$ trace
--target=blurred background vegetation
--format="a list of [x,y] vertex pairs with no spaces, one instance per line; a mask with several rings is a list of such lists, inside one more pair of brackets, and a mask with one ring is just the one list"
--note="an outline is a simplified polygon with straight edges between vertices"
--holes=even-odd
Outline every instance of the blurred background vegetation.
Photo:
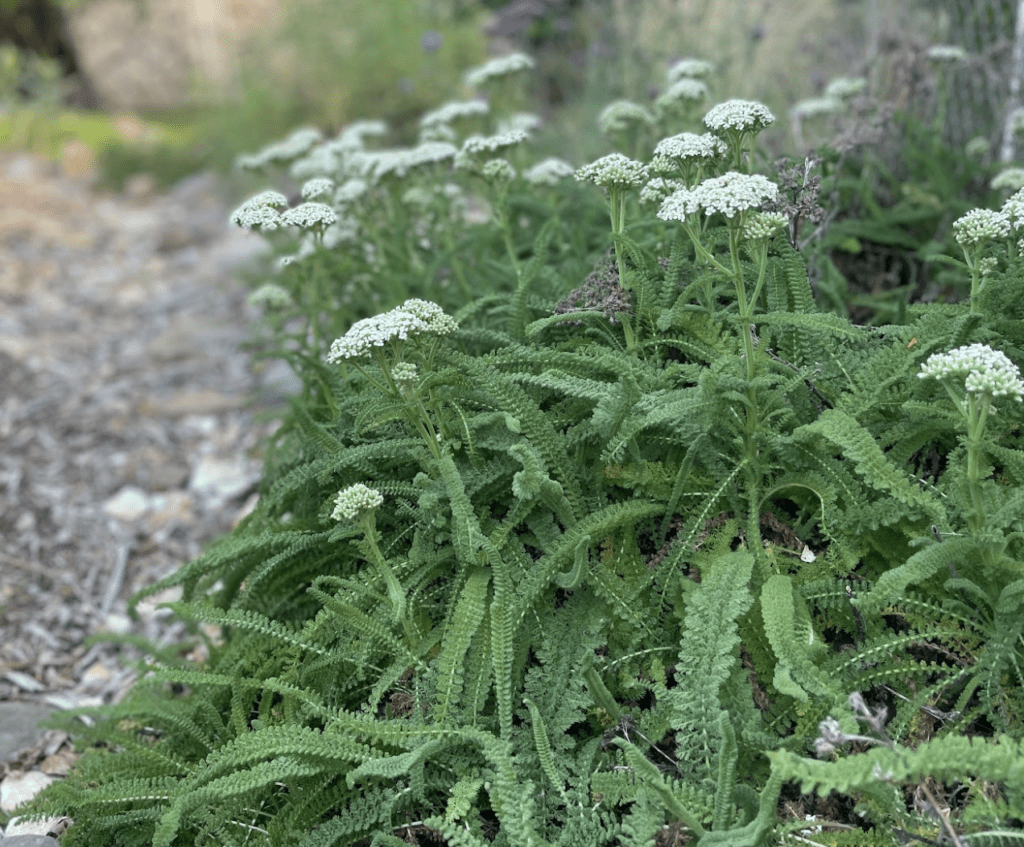
[[[304,123],[331,132],[360,117],[384,118],[393,129],[391,143],[411,141],[417,115],[459,95],[462,70],[496,53],[525,49],[538,60],[532,108],[544,116],[548,130],[538,143],[577,164],[608,151],[595,129],[599,109],[620,96],[649,104],[664,83],[664,71],[672,61],[692,55],[715,63],[711,103],[735,96],[762,100],[781,118],[764,139],[773,154],[798,154],[833,138],[835,126],[795,125],[787,117],[796,102],[819,95],[833,76],[869,76],[875,91],[898,107],[935,108],[936,91],[927,89],[919,63],[927,44],[954,42],[970,51],[976,62],[953,81],[961,95],[945,121],[951,142],[961,149],[972,137],[987,136],[991,156],[998,146],[999,112],[1006,100],[1006,75],[990,71],[1008,63],[1013,36],[1013,0],[381,0],[31,0],[0,0],[0,149],[25,148],[56,158],[71,140],[89,147],[105,184],[116,189],[133,173],[148,172],[163,186],[199,169],[213,167],[227,174],[237,153],[255,150]],[[146,63],[131,65],[131,50],[142,56],[178,55],[189,68],[175,102],[111,104],[101,75],[119,72],[115,61],[93,71],[91,56],[124,56],[124,68],[146,71]],[[140,27],[129,32],[88,29],[117,5],[131,7]],[[197,13],[208,32],[192,26]],[[234,22],[226,29],[214,13]]]

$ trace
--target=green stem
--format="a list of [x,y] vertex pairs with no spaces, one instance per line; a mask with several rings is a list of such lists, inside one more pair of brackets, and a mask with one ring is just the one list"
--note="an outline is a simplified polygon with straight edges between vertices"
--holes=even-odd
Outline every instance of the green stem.
[[359,520],[371,559],[386,584],[388,597],[394,609],[394,621],[402,623],[409,645],[415,644],[416,635],[411,623],[406,616],[407,605],[405,592],[395,574],[380,550],[376,536],[375,517],[372,511],[359,516]]

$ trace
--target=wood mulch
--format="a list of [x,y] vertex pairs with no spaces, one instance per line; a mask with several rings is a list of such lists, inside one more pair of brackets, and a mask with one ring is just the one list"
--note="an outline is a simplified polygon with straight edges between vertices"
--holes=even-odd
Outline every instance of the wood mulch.
[[[214,177],[202,173],[159,195],[143,177],[134,179],[125,193],[113,196],[61,175],[54,165],[25,155],[0,156],[0,706],[28,704],[43,711],[118,701],[136,677],[129,647],[84,641],[92,633],[133,633],[166,645],[184,633],[155,602],[145,603],[136,622],[126,616],[126,599],[194,557],[208,541],[228,530],[253,505],[260,467],[259,452],[272,424],[257,416],[291,390],[286,374],[274,369],[260,373],[242,347],[258,315],[247,304],[241,270],[255,265],[263,246],[258,237],[229,227],[226,206]],[[50,733],[29,750],[0,750],[0,812],[9,810],[16,784],[27,772],[60,777],[73,759],[63,738]]]

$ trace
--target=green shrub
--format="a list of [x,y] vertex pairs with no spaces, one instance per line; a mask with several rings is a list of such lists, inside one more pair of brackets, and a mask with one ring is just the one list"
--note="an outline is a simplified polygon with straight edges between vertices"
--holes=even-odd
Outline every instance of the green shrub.
[[[615,152],[580,168],[530,161],[526,131],[467,136],[457,123],[508,118],[458,105],[424,123],[422,144],[398,150],[373,147],[378,126],[361,122],[328,141],[309,128],[244,159],[245,166],[284,171],[304,188],[298,206],[271,189],[241,205],[232,219],[267,234],[286,263],[281,277],[253,295],[268,309],[264,352],[288,360],[304,384],[276,437],[256,510],[230,535],[142,596],[180,585],[179,617],[221,627],[219,639],[197,632],[210,659],[197,665],[163,650],[122,704],[89,711],[99,722],[75,734],[92,745],[71,776],[41,794],[31,809],[72,815],[67,844],[345,844],[758,845],[810,828],[800,812],[778,821],[784,781],[847,792],[862,803],[834,822],[850,831],[831,843],[896,844],[897,831],[938,839],[930,805],[907,802],[894,785],[938,778],[997,782],[1001,800],[973,788],[945,825],[972,839],[1022,817],[1020,769],[1012,766],[1021,734],[1022,459],[1019,420],[1021,342],[1020,259],[1008,233],[1021,219],[1012,203],[988,236],[970,218],[955,228],[968,264],[993,259],[965,304],[911,305],[904,323],[867,328],[818,309],[796,241],[807,206],[755,170],[758,133],[773,120],[762,104],[729,100],[704,116],[712,135],[665,138],[640,161]],[[891,714],[887,752],[829,769],[807,760],[816,733],[834,748],[857,735],[846,702],[856,690]],[[509,88],[510,59],[479,84]],[[791,811],[806,799],[786,788]]]

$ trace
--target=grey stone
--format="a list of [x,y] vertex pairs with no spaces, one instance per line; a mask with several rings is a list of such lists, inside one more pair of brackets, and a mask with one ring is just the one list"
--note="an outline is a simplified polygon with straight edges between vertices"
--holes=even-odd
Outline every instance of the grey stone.
[[0,838],[0,842],[5,847],[56,847],[58,843],[57,839],[48,836],[36,835],[16,835],[4,838]]
[[43,737],[45,730],[38,729],[38,724],[50,715],[50,710],[38,703],[16,702],[0,702],[0,761],[8,761],[17,753],[36,744]]

